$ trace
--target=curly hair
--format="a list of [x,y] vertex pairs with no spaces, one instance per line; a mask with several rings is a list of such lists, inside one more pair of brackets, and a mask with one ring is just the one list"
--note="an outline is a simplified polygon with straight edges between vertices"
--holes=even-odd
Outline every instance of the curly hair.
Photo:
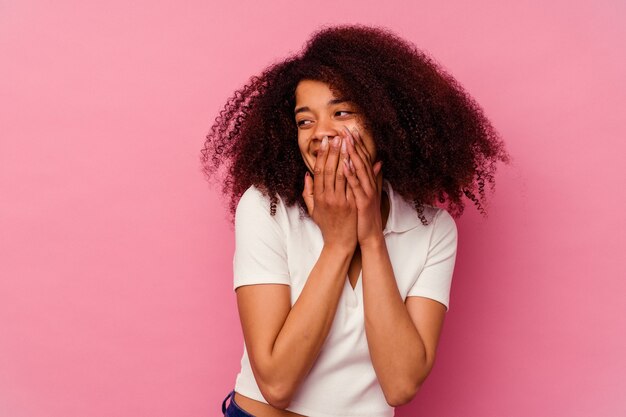
[[455,217],[459,217],[464,211],[463,195],[471,200],[482,214],[486,215],[485,181],[495,191],[494,175],[497,161],[509,163],[510,159],[499,135],[476,102],[457,81],[422,51],[386,28],[356,24],[322,27],[315,32],[299,52],[266,68],[259,76],[252,76],[247,83],[230,97],[208,133],[201,154],[202,168],[208,179],[222,177],[222,194],[230,197],[230,219],[232,223],[240,196],[252,185],[257,186],[270,200],[270,213],[274,216],[279,194],[287,205],[299,204],[302,215],[308,215],[302,195],[306,166],[299,151],[296,124],[294,118],[295,90],[300,80],[307,79],[325,82],[343,97],[348,97],[362,111],[364,127],[371,132],[379,158],[385,167],[383,174],[400,196],[412,204],[423,224],[428,224],[423,214],[424,205],[441,205]]

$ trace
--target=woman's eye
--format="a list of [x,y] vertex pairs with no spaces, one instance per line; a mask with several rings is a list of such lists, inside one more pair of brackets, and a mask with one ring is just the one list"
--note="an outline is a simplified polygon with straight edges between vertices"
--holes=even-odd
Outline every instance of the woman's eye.
[[[339,117],[344,117],[352,114],[355,112],[341,110],[340,111],[336,111],[335,114],[339,114]],[[299,121],[296,121],[296,124],[299,128],[308,124],[305,122],[312,122],[309,120],[303,120]],[[346,113],[342,115],[341,114],[341,113]]]

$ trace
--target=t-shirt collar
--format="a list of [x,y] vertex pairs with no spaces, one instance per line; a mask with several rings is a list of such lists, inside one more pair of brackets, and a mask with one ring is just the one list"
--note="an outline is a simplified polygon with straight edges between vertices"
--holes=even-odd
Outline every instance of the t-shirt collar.
[[421,222],[414,207],[403,199],[400,194],[395,193],[389,181],[383,178],[383,188],[387,193],[389,197],[390,209],[389,215],[383,233],[385,234],[391,232],[401,233],[421,225]]

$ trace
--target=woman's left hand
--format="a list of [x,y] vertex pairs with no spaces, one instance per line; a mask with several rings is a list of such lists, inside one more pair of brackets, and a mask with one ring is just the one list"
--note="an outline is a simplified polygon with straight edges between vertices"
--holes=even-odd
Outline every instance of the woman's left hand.
[[382,161],[378,161],[372,166],[370,155],[363,143],[359,133],[355,128],[354,135],[348,128],[344,126],[348,140],[347,147],[349,155],[350,170],[344,164],[344,172],[355,198],[357,209],[357,237],[360,247],[364,247],[382,237],[381,194],[381,188],[378,177],[381,173]]

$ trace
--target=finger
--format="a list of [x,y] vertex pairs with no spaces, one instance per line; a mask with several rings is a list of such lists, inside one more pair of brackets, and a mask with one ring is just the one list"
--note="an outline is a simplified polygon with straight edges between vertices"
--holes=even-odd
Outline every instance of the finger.
[[382,160],[378,160],[374,165],[372,169],[373,172],[375,177],[379,175],[381,168],[382,170]]
[[374,185],[372,177],[372,174],[368,172],[368,168],[357,150],[354,146],[358,146],[355,141],[354,145],[350,142],[348,148],[349,149],[350,161],[354,168],[356,178],[358,178],[360,185],[367,194],[367,195],[371,195],[373,192]]
[[324,190],[330,192],[335,192],[335,183],[337,167],[339,159],[339,154],[341,138],[339,136],[335,136],[331,142],[329,148],[328,157],[324,166]]
[[365,144],[359,130],[355,127],[352,129],[354,130],[354,134],[353,135],[357,140],[366,156],[367,160],[371,165],[371,156],[365,145]]
[[373,175],[371,170],[372,168],[372,164],[366,149],[364,146],[362,141],[355,140],[355,137],[349,129],[345,125],[344,127],[351,139],[353,144],[355,144],[355,148],[359,154],[366,167],[366,171],[371,181],[372,186],[376,185],[375,175]]
[[346,166],[345,170],[346,178],[348,183],[348,187],[351,191],[354,199],[356,200],[367,199],[367,195],[361,184],[361,182],[358,177],[351,159],[348,164],[350,166],[349,170]]
[[347,188],[346,189],[346,198],[348,202],[351,207],[356,208],[356,201],[352,187],[348,184]]
[[325,136],[322,141],[321,145],[318,151],[314,167],[314,176],[313,180],[314,186],[314,196],[319,197],[323,194],[324,190],[324,168],[327,158],[329,146],[329,140],[327,136]]
[[366,169],[365,170],[369,177],[372,185],[373,187],[376,183],[376,175],[373,171],[373,165],[372,163],[367,156],[366,151],[363,146],[357,143],[356,148],[359,153],[360,151],[360,155]]
[[376,188],[379,195],[380,195],[381,188],[382,186],[382,182],[379,187],[379,183],[378,178],[382,168],[382,160],[375,162],[373,169],[373,172],[375,177],[376,183]]
[[313,212],[314,206],[314,201],[313,180],[307,170],[305,175],[304,186],[304,190],[302,194],[307,207],[307,211],[311,217]]
[[347,183],[345,173],[343,167],[342,167],[348,159],[347,144],[348,139],[344,137],[341,138],[340,153],[340,160],[345,162],[339,162],[337,169],[335,181],[335,190],[342,200],[345,200],[345,195]]

